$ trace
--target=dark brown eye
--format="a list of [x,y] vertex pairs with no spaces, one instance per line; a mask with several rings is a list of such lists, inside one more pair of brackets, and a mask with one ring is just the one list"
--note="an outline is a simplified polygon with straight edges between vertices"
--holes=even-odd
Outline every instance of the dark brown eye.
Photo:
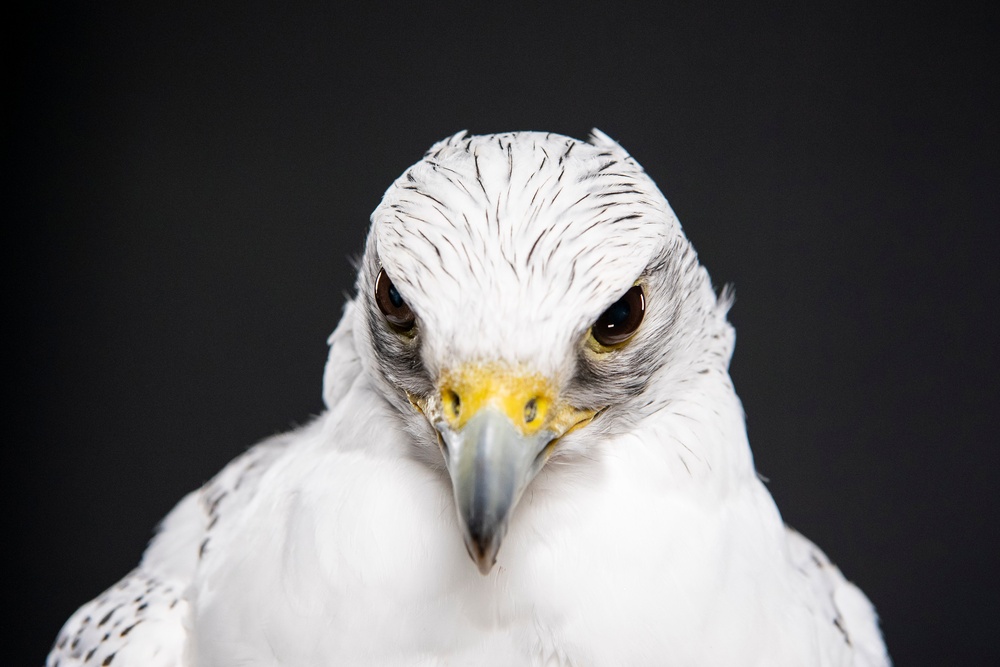
[[628,290],[623,297],[609,307],[598,319],[593,326],[591,332],[593,337],[600,345],[608,347],[614,346],[624,342],[630,338],[638,328],[644,316],[645,302],[643,288],[637,285]]
[[413,312],[403,299],[387,275],[384,269],[381,269],[376,279],[375,292],[376,303],[388,322],[399,331],[409,331],[415,323],[415,316]]

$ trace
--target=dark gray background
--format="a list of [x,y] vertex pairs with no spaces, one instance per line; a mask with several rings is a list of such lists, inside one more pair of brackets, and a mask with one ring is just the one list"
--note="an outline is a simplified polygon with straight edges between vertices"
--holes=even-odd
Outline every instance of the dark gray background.
[[319,411],[326,337],[338,319],[370,213],[391,181],[435,141],[456,131],[550,130],[582,137],[595,124],[628,148],[664,190],[717,284],[735,282],[738,342],[731,372],[744,403],[755,457],[786,520],[816,541],[875,602],[897,664],[985,664],[997,661],[996,484],[998,149],[997,67],[988,48],[998,35],[995,10],[852,7],[842,2],[804,8],[656,10],[630,3],[600,8],[451,8],[433,15],[421,3],[356,10],[295,10],[248,3],[238,9],[58,5],[19,22],[8,16],[7,207],[5,234],[15,298],[6,318],[14,435],[5,445],[11,570],[7,606],[17,617],[4,649],[5,664],[38,664],[67,615],[135,566],[154,525],[176,501],[256,440],[307,420]]

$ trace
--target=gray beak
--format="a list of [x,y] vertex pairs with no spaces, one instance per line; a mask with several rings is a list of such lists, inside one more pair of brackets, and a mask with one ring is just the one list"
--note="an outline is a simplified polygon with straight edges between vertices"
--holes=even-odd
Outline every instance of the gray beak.
[[513,509],[527,486],[545,464],[545,448],[557,435],[545,428],[532,435],[523,435],[501,411],[491,408],[479,410],[458,432],[442,424],[438,428],[445,446],[445,458],[452,482],[459,520],[463,528],[466,547],[482,574],[486,576],[493,567]]

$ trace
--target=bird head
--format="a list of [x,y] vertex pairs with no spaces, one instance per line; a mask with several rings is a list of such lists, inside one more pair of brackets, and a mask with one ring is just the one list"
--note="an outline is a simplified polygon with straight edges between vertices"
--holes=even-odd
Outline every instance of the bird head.
[[447,469],[467,549],[483,575],[491,571],[519,498],[551,458],[581,458],[610,434],[625,430],[668,400],[649,387],[693,371],[709,337],[726,327],[725,313],[667,201],[638,164],[616,142],[595,130],[588,143],[558,135],[529,132],[482,136],[458,134],[435,145],[390,187],[375,212],[359,273],[358,292],[366,369],[412,435],[419,457]]

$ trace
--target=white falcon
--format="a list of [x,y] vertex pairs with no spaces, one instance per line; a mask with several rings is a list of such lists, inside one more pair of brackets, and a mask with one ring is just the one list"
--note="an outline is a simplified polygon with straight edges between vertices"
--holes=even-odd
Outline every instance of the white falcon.
[[727,321],[728,291],[718,296],[657,185],[619,145],[596,130],[587,143],[544,132],[452,137],[437,144],[391,186],[374,213],[354,296],[332,336],[324,380],[325,412],[303,428],[257,444],[169,513],[136,570],[70,617],[48,657],[48,666],[154,667],[387,665],[870,666],[890,664],[871,604],[810,541],[786,527],[753,466],[741,406],[727,373],[735,336]]

